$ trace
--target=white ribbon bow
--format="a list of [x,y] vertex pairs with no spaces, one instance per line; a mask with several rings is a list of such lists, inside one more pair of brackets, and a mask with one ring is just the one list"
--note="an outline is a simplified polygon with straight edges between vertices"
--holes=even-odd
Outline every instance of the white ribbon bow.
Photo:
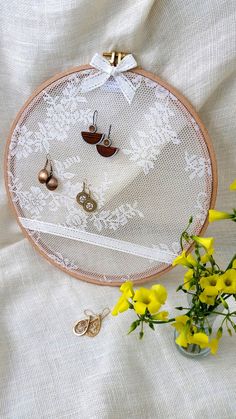
[[96,53],[91,60],[90,65],[99,70],[99,72],[84,79],[81,84],[81,92],[87,92],[95,89],[105,84],[108,79],[113,76],[119,87],[122,92],[127,100],[129,104],[131,103],[136,91],[136,87],[123,73],[137,66],[137,63],[132,54],[129,54],[124,57],[116,67],[112,66],[107,59]]

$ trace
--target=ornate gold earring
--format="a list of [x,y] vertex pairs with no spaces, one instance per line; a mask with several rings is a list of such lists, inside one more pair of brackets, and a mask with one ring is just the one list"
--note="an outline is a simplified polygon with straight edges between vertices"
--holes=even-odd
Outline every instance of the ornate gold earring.
[[88,330],[91,318],[90,314],[87,319],[84,319],[77,321],[73,328],[73,332],[78,336],[83,336],[87,331]]
[[78,193],[76,197],[76,201],[77,199],[78,204],[83,206],[84,202],[89,198],[89,194],[85,191],[85,181],[83,181],[83,188],[82,192]]
[[[39,182],[43,184],[45,183],[48,190],[54,191],[58,186],[58,181],[56,177],[54,176],[53,175],[53,170],[52,161],[49,154],[47,154],[46,161],[44,168],[40,170],[40,171],[38,174],[38,178]],[[50,166],[50,171],[48,171],[48,166]]]
[[81,336],[86,335],[90,337],[95,337],[100,332],[103,319],[110,313],[110,309],[107,307],[101,312],[103,313],[95,314],[93,311],[89,310],[84,310],[84,313],[87,317],[87,319],[84,319],[77,321],[73,328],[73,331],[76,335]]
[[79,205],[82,205],[85,211],[88,212],[92,212],[96,210],[97,206],[97,204],[95,200],[91,198],[91,194],[89,190],[88,189],[88,193],[86,192],[85,185],[85,180],[83,183],[83,188],[82,192],[78,193],[76,197],[76,199]]
[[89,127],[89,131],[87,132],[85,131],[81,132],[82,137],[87,143],[95,145],[101,142],[104,136],[105,135],[101,133],[97,133],[97,126],[96,124],[98,115],[98,111],[96,110],[95,109],[93,116],[93,122]]
[[85,201],[83,205],[84,210],[87,212],[92,212],[96,210],[97,208],[97,204],[95,200],[91,198],[91,193],[89,190],[89,194],[88,197]]

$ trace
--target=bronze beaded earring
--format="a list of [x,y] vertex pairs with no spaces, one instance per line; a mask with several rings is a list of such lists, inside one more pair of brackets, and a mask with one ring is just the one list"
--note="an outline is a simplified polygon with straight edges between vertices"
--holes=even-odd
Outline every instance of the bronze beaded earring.
[[[47,189],[51,190],[49,191],[54,191],[58,186],[58,182],[57,178],[53,175],[53,169],[52,162],[51,158],[49,154],[47,154],[46,161],[44,168],[38,173],[38,179],[40,183],[45,184],[46,184]],[[48,165],[50,168],[49,172],[48,170]]]

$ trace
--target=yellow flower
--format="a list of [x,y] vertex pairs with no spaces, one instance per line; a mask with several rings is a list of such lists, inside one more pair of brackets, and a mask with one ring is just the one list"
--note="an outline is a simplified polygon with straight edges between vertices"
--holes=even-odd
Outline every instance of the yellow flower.
[[190,333],[190,328],[191,326],[189,321],[188,323],[189,317],[185,315],[181,316],[178,316],[175,318],[176,322],[171,325],[179,332],[179,334],[175,341],[179,346],[186,347],[188,346],[188,341]]
[[199,345],[201,349],[208,347],[209,342],[209,338],[208,337],[205,333],[201,332],[197,332],[192,335],[190,335],[188,339],[188,343],[195,344]]
[[203,264],[207,264],[205,263],[209,262],[210,258],[210,255],[206,253],[205,254],[201,256],[201,261]]
[[215,274],[207,277],[202,277],[200,280],[200,284],[203,289],[204,289],[207,287],[215,287],[218,291],[222,289],[222,283],[221,278],[219,275]]
[[232,267],[234,269],[236,269],[236,258],[233,262]]
[[157,299],[161,304],[165,304],[167,297],[167,292],[166,288],[162,285],[158,284],[154,285],[153,285],[151,289],[153,290]]
[[235,179],[230,186],[230,190],[236,190],[236,179]]
[[208,305],[214,305],[216,296],[218,295],[218,291],[216,287],[212,286],[207,286],[204,290],[199,296],[200,301]]
[[186,251],[183,251],[182,254],[176,257],[172,264],[172,266],[181,265],[191,268],[197,265],[197,263],[193,256],[190,253],[187,257],[186,255]]
[[117,303],[114,307],[111,313],[114,316],[118,315],[118,313],[121,313],[129,309],[129,303],[127,299],[123,294],[119,299]]
[[210,342],[209,346],[211,350],[211,354],[215,355],[217,352],[219,343],[219,339],[215,338],[213,338]]
[[142,287],[136,291],[133,298],[134,304],[134,308],[137,314],[141,315],[145,314],[147,308],[150,314],[154,314],[157,313],[161,306],[161,304],[158,300],[156,296],[156,294],[154,290],[150,290],[143,287]]
[[156,320],[160,320],[163,321],[168,320],[168,315],[169,315],[168,311],[162,311],[152,316],[152,319]]
[[215,210],[209,210],[209,221],[210,223],[216,221],[224,219],[228,219],[232,218],[232,215],[228,213]]
[[187,261],[189,262],[192,267],[197,266],[197,262],[191,253],[189,253],[187,257]]
[[175,322],[170,325],[172,326],[179,332],[181,332],[183,328],[190,319],[187,315],[180,315],[175,318]]
[[213,244],[214,242],[214,238],[211,237],[207,238],[200,237],[196,236],[193,236],[194,241],[205,249],[209,255],[212,255],[214,252]]
[[192,286],[190,288],[190,284],[192,277],[193,279],[193,271],[194,273],[193,269],[190,269],[185,273],[184,278],[184,287],[187,291],[188,290],[195,288]]
[[130,281],[127,281],[121,285],[120,290],[127,298],[132,298],[134,294],[133,285],[134,284]]
[[179,334],[175,340],[175,341],[179,346],[186,347],[188,346],[188,341],[189,327],[187,326],[185,326]]
[[236,270],[234,269],[229,269],[220,277],[221,281],[222,292],[225,293],[231,294],[235,294],[236,292]]

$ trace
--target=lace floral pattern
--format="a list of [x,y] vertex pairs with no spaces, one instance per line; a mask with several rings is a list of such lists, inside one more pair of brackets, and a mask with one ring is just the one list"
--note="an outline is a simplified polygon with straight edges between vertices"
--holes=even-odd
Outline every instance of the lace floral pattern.
[[123,153],[129,157],[130,161],[135,162],[138,166],[142,168],[145,175],[148,175],[150,171],[154,168],[155,163],[164,146],[170,142],[174,144],[179,144],[180,142],[177,133],[173,128],[171,122],[171,117],[175,115],[172,109],[171,110],[172,95],[164,89],[158,91],[162,101],[156,101],[153,106],[149,108],[149,113],[144,115],[145,119],[148,121],[150,129],[148,132],[138,131],[137,132],[138,139],[131,139],[130,143],[131,149],[123,149]]
[[[12,135],[8,155],[8,182],[12,200],[20,217],[46,223],[72,228],[79,233],[77,241],[52,233],[27,229],[33,241],[57,264],[67,270],[74,272],[87,271],[87,261],[82,254],[81,249],[87,254],[88,250],[99,256],[99,248],[80,238],[95,236],[99,246],[106,239],[133,245],[133,254],[130,249],[115,250],[108,246],[103,247],[103,263],[107,264],[97,276],[95,271],[90,274],[98,281],[110,283],[115,282],[115,276],[120,276],[119,283],[129,278],[134,280],[138,272],[153,273],[154,268],[160,271],[170,263],[155,255],[161,254],[174,255],[180,253],[180,247],[172,230],[165,220],[174,220],[170,216],[176,208],[171,209],[171,201],[164,202],[163,197],[167,183],[172,191],[180,185],[177,195],[179,199],[182,190],[188,199],[188,208],[192,208],[195,221],[196,232],[203,225],[207,215],[212,177],[211,170],[211,162],[203,145],[204,137],[197,123],[177,97],[156,82],[130,71],[127,76],[136,88],[134,100],[128,109],[131,114],[123,115],[123,97],[115,80],[111,78],[106,84],[91,93],[82,93],[80,87],[82,79],[95,71],[86,70],[65,77],[44,89],[21,118]],[[110,122],[113,128],[111,138],[114,145],[119,148],[119,153],[111,159],[96,158],[96,148],[84,142],[79,133],[90,125],[93,119],[94,108],[99,110],[98,132],[106,132]],[[37,182],[38,158],[42,164],[47,153],[51,155],[53,163],[53,171],[59,182],[58,187],[54,192]],[[97,205],[96,212],[88,213],[76,202],[76,195],[83,190],[83,177],[88,177],[90,181],[85,183]],[[27,164],[35,165],[33,181],[27,178]],[[170,175],[175,168],[175,150],[177,155],[177,174],[172,186]],[[135,254],[135,246],[149,250],[146,254]],[[185,219],[184,197],[182,202],[178,203]],[[98,257],[94,266],[100,269]],[[107,105],[100,112],[100,103]],[[111,261],[114,254],[116,259],[113,267]],[[180,119],[176,115],[178,110],[181,114]],[[149,231],[152,224],[155,231]],[[104,121],[109,121],[106,127]],[[192,194],[193,187],[196,195]],[[88,265],[93,266],[91,260]],[[182,220],[177,217],[180,224]]]
[[186,165],[185,170],[189,175],[189,179],[192,180],[197,177],[201,178],[206,175],[211,175],[211,164],[210,159],[208,159],[194,155],[191,154],[187,151],[185,151],[185,159]]
[[[50,212],[54,213],[62,210],[66,213],[64,225],[68,227],[80,228],[82,230],[86,230],[91,223],[98,232],[108,229],[115,231],[119,228],[125,226],[129,221],[135,217],[144,218],[143,214],[138,208],[137,201],[132,204],[126,203],[112,210],[103,210],[102,208],[105,202],[105,196],[110,187],[111,183],[106,174],[104,174],[104,179],[98,188],[90,188],[91,192],[96,199],[98,204],[98,211],[92,214],[88,214],[76,203],[75,198],[78,192],[82,190],[82,183],[73,183],[69,180],[64,185],[60,193],[48,191],[49,190],[42,191],[40,187],[31,186],[29,190],[22,190],[22,183],[9,172],[9,177],[11,180],[10,190],[13,195],[13,201],[19,205],[23,209],[27,210],[33,218],[38,220],[42,219],[42,213],[46,207]],[[56,161],[55,164],[56,169],[55,174],[59,174],[66,179],[73,179],[75,173],[65,172],[66,168],[79,161],[79,157],[75,156],[63,162]]]

